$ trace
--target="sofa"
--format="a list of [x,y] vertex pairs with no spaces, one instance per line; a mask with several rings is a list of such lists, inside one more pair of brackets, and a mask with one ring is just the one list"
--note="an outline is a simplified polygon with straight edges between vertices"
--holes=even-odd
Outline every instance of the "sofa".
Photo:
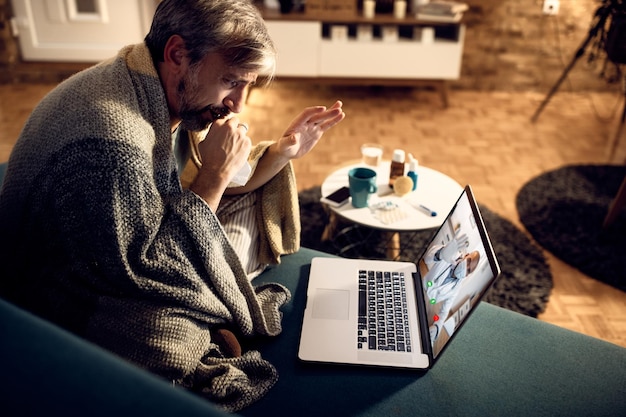
[[[299,335],[306,299],[306,287],[311,259],[316,256],[332,256],[303,247],[298,253],[282,257],[281,264],[267,269],[255,282],[280,282],[291,290],[293,298],[283,308],[283,332],[275,337],[263,337],[250,341],[249,348],[256,349],[278,369],[280,379],[265,397],[238,413],[242,416],[413,416],[426,413],[430,416],[626,416],[626,349],[482,302],[433,368],[427,371],[418,371],[304,363],[297,358]],[[2,360],[0,386],[0,413],[4,416],[60,415],[67,416],[220,416],[229,415],[201,397],[177,387],[82,339],[5,301],[0,299],[0,352]]]
[[[300,325],[306,300],[306,284],[312,256],[331,256],[304,248],[296,254],[285,256],[279,266],[273,267],[256,279],[260,282],[280,282],[292,290],[293,298],[284,308],[283,331],[278,337],[257,339],[252,347],[260,350],[263,356],[275,365],[280,375],[278,382],[264,398],[240,412],[241,416],[336,416],[380,416],[428,414],[432,416],[570,416],[574,415],[595,416],[626,415],[626,349],[485,303],[481,304],[434,367],[427,372],[301,363],[297,358]],[[91,344],[0,299],[0,350],[3,361],[0,385],[0,409],[5,416],[56,415],[72,416],[123,416],[218,416],[226,414],[205,400],[170,384]]]

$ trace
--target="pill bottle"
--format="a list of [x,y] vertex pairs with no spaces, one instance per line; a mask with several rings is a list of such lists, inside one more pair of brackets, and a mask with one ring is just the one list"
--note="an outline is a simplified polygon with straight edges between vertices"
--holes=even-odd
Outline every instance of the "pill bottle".
[[412,189],[413,191],[417,189],[418,176],[417,171],[418,161],[409,152],[408,156],[409,164],[407,176],[411,178],[413,181],[413,185]]
[[399,176],[404,176],[405,166],[405,152],[400,149],[394,149],[393,156],[391,162],[390,168],[389,185],[392,189],[396,178],[401,177]]

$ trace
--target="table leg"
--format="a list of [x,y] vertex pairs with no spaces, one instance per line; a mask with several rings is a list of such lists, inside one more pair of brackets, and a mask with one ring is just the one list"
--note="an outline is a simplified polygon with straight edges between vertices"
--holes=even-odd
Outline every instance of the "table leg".
[[611,226],[618,216],[621,209],[626,203],[626,176],[621,184],[618,192],[610,204],[609,209],[605,217],[603,224],[603,228],[607,229],[610,225]]
[[[333,239],[338,222],[337,215],[331,210],[329,210],[329,220],[327,225],[325,227],[321,237],[322,242],[328,241]],[[326,207],[325,210],[328,210]]]
[[444,108],[448,108],[449,104],[448,97],[448,88],[447,84],[445,80],[441,80],[438,85],[438,89],[441,96],[442,102]]
[[399,232],[385,232],[386,240],[388,242],[386,250],[386,254],[387,258],[391,260],[395,260],[399,258],[401,250],[400,245],[400,236]]

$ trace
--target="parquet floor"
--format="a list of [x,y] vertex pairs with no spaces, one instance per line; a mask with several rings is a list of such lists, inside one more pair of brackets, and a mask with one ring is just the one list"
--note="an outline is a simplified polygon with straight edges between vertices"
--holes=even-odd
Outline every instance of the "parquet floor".
[[[471,183],[480,202],[522,228],[515,207],[515,194],[524,183],[542,172],[567,164],[594,163],[624,163],[626,156],[626,131],[622,134],[615,155],[609,155],[610,142],[614,139],[623,105],[623,96],[618,93],[572,93],[561,90],[554,95],[535,124],[529,120],[544,97],[544,93],[450,91],[450,106],[443,110],[438,94],[427,90],[403,88],[341,87],[319,86],[313,84],[278,81],[268,90],[254,90],[250,95],[247,108],[241,116],[250,126],[249,135],[256,141],[277,138],[293,117],[304,107],[319,104],[330,105],[336,99],[342,99],[347,116],[344,122],[326,135],[310,155],[295,162],[299,190],[321,184],[323,178],[339,164],[359,157],[359,144],[366,142],[377,142],[384,145],[387,158],[397,146],[416,156],[422,164],[446,173],[462,184]],[[538,319],[626,347],[626,294],[586,276],[546,253],[554,278],[554,287],[547,309]],[[52,86],[46,85],[0,85],[0,161],[6,160],[25,120],[33,107]]]

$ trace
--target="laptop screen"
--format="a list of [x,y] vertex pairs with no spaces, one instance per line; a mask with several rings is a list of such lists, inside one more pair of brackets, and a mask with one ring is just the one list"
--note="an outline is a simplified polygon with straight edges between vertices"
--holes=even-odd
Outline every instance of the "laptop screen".
[[418,266],[426,312],[428,329],[432,349],[433,359],[438,356],[479,302],[499,274],[500,270],[470,186],[466,186],[460,197],[422,256]]

